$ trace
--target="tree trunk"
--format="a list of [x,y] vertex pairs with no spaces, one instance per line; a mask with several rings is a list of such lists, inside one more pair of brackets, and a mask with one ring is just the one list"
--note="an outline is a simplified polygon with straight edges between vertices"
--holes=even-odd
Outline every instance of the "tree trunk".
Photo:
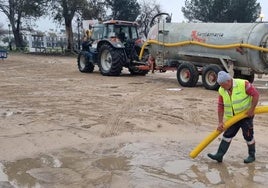
[[67,38],[67,49],[71,51],[73,51],[74,47],[73,37],[72,24],[72,20],[67,20],[65,23],[66,32]]
[[24,46],[21,33],[20,34],[20,29],[17,28],[13,31],[14,35],[14,39],[16,47],[16,49],[23,49],[24,47]]
[[15,19],[10,19],[10,23],[12,32],[14,37],[14,41],[15,43],[16,49],[24,49],[25,45],[24,47],[23,39],[20,28],[21,27],[20,22],[20,21],[19,19],[16,23],[14,20]]

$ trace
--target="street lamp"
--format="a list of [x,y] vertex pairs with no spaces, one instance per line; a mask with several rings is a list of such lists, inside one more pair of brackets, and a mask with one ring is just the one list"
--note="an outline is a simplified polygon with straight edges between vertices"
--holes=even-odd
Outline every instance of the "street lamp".
[[8,24],[9,31],[8,36],[8,42],[9,50],[12,51],[11,40],[11,32],[10,28],[11,26],[12,25]]
[[80,25],[81,25],[79,17],[77,19],[77,25],[78,29],[77,27],[78,31],[78,50],[80,50]]

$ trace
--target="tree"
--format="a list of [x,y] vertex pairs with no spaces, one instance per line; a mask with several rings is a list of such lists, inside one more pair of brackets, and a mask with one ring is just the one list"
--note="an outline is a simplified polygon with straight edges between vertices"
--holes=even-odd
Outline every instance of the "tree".
[[106,0],[106,3],[109,8],[111,8],[112,13],[111,16],[114,19],[125,20],[130,21],[134,21],[139,14],[140,12],[140,6],[137,0]]
[[153,17],[157,14],[161,12],[161,6],[154,1],[156,0],[142,0],[140,3],[140,7],[141,7],[140,11],[141,15],[140,20],[136,20],[139,21],[140,29],[142,34],[143,34],[146,38],[149,31],[150,25],[149,25]]
[[239,22],[255,22],[260,16],[261,12],[261,8],[260,3],[255,2],[258,0],[231,0],[231,8],[227,15],[229,15],[229,20],[231,20]]
[[256,2],[258,0],[185,0],[185,7],[182,7],[182,11],[184,15],[190,22],[195,20],[205,22],[235,22],[233,21],[240,22],[254,22],[259,17],[261,9],[260,4]]
[[0,11],[4,13],[6,15],[10,22],[12,32],[14,36],[15,44],[17,48],[22,48],[26,45],[25,44],[22,37],[21,31],[26,24],[26,20],[30,19],[35,20],[40,17],[44,15],[47,3],[47,0],[0,0]]
[[3,35],[5,32],[3,28],[3,24],[1,22],[0,25],[0,35]]
[[82,11],[84,6],[85,8],[88,4],[86,0],[51,0],[51,9],[53,18],[60,23],[64,22],[65,26],[67,42],[67,49],[71,51],[73,51],[74,45],[73,36],[72,21],[76,14],[80,14]]
[[102,19],[106,16],[105,13],[106,15],[105,5],[106,7],[105,0],[89,0],[87,4],[82,10],[82,18],[85,20],[98,19]]

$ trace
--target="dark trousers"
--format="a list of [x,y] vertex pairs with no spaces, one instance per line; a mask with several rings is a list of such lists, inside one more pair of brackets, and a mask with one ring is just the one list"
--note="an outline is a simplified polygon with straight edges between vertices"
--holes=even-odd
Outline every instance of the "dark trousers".
[[231,138],[235,137],[240,128],[242,129],[243,136],[246,141],[248,142],[252,141],[254,133],[253,126],[253,118],[255,117],[248,117],[241,120],[233,125],[224,132],[223,137],[227,138]]

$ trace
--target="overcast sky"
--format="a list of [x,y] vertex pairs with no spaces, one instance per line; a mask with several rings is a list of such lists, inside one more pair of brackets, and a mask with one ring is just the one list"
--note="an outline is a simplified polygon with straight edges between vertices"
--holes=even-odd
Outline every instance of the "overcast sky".
[[[172,14],[172,22],[181,22],[185,20],[185,19],[181,11],[182,6],[184,6],[184,0],[156,0],[161,6],[163,11]],[[58,26],[47,18],[45,19],[41,19],[41,21],[37,22],[38,26],[38,30],[39,29],[43,31],[47,31],[50,29],[56,29],[57,27]],[[257,3],[258,1],[261,5],[262,9],[262,13],[264,16],[263,22],[264,21],[268,21],[268,0],[258,0]],[[3,23],[5,28],[7,29],[8,21],[5,15],[1,14],[0,13],[1,20],[0,18],[0,23]]]

